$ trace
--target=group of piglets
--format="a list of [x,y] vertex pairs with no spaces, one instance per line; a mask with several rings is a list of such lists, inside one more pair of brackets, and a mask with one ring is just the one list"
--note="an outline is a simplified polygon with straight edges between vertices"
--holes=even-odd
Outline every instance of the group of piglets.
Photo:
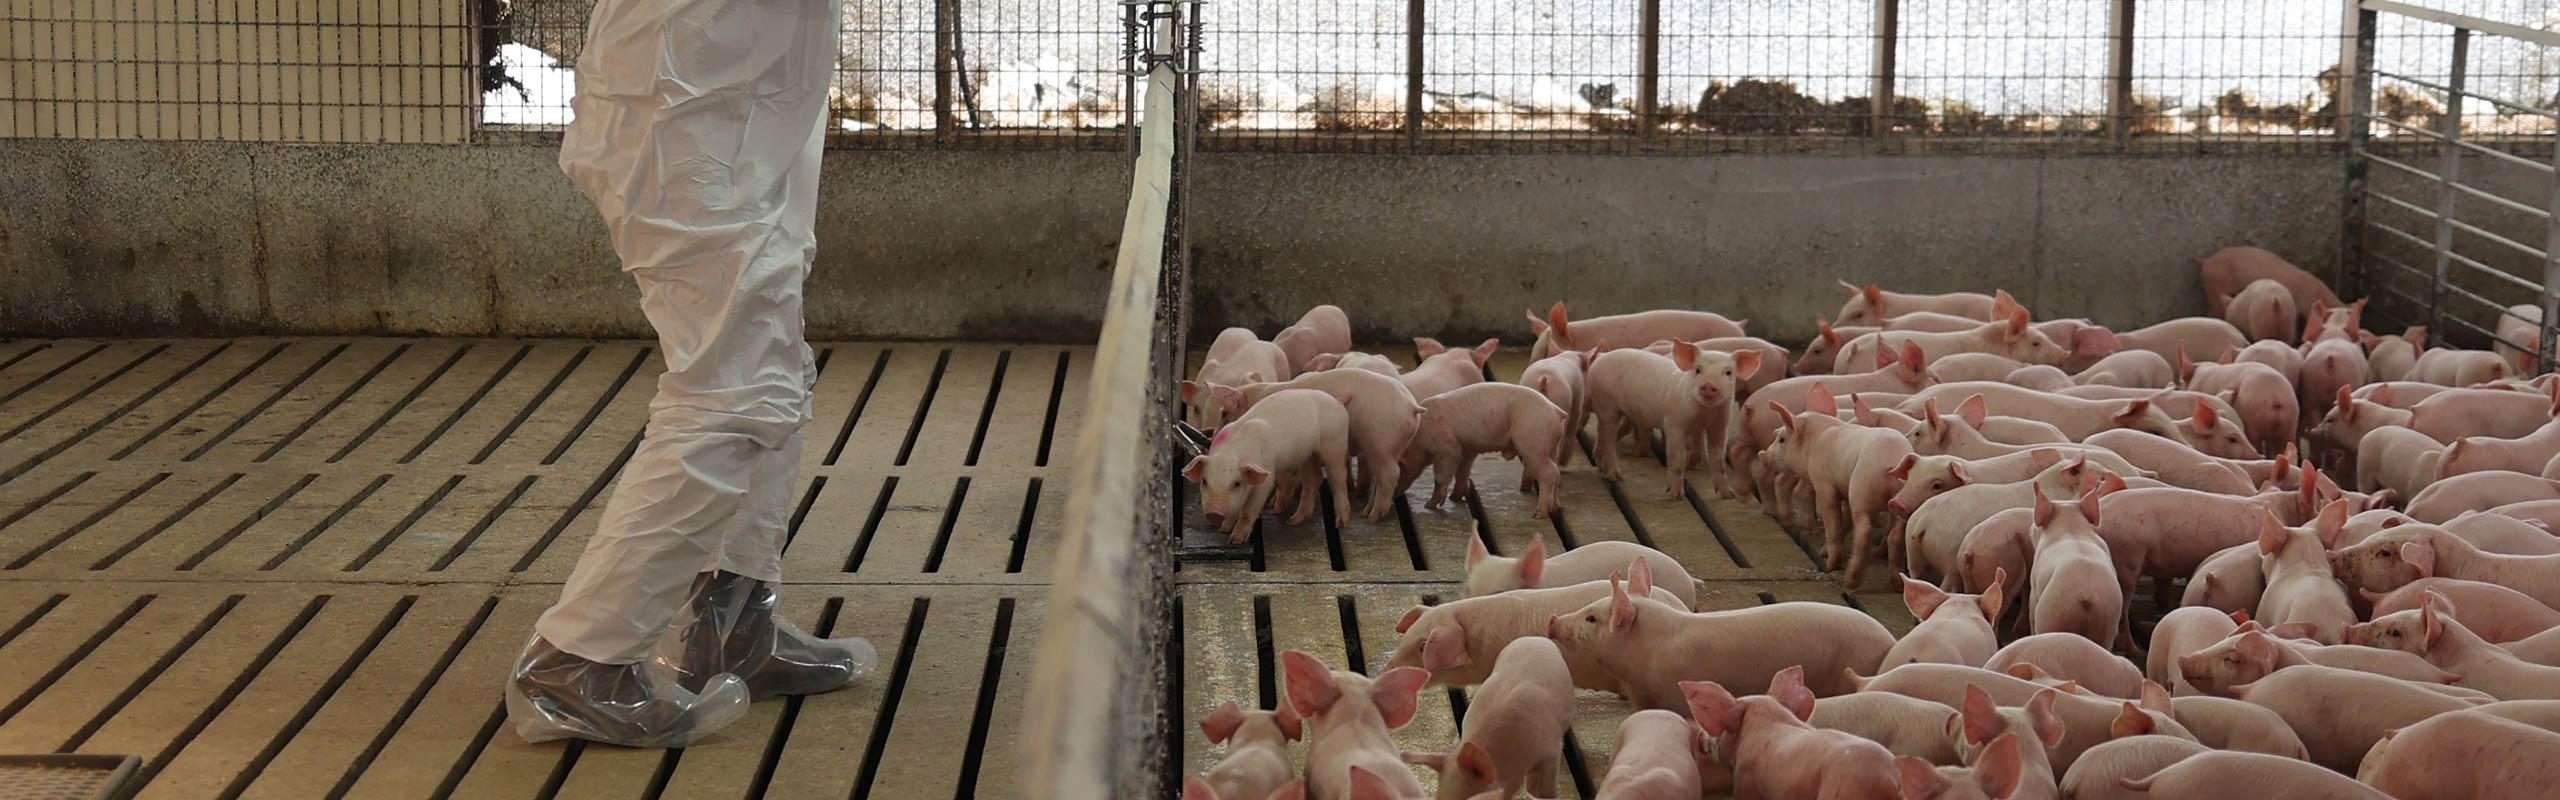
[[[1419,365],[1408,371],[1391,358],[1351,350],[1350,322],[1341,308],[1322,304],[1266,342],[1246,328],[1228,328],[1213,340],[1195,377],[1179,386],[1187,423],[1212,437],[1207,452],[1188,463],[1183,475],[1199,485],[1204,518],[1236,542],[1245,541],[1266,509],[1286,513],[1291,524],[1301,523],[1321,506],[1320,491],[1330,490],[1336,525],[1349,524],[1354,487],[1367,498],[1360,514],[1372,522],[1392,513],[1393,502],[1428,469],[1435,478],[1427,508],[1436,510],[1470,489],[1472,464],[1488,453],[1521,462],[1522,492],[1535,491],[1539,519],[1562,510],[1560,479],[1587,419],[1596,418],[1601,442],[1633,437],[1641,456],[1661,434],[1670,494],[1682,494],[1686,469],[1703,464],[1715,474],[1735,421],[1738,399],[1756,375],[1782,373],[1788,350],[1742,334],[1743,323],[1713,313],[1665,310],[1572,322],[1559,302],[1543,318],[1530,314],[1537,343],[1517,383],[1488,381],[1486,366],[1500,347],[1496,339],[1462,351],[1428,338],[1415,340]],[[1616,447],[1599,447],[1592,458],[1612,480],[1621,476]],[[1613,351],[1609,342],[1647,345]]]
[[[1285,697],[1278,712],[1222,708],[1201,726],[1229,757],[1189,784],[1186,798],[1422,798],[1414,764],[1430,770],[1441,798],[1554,797],[1563,733],[1589,691],[1615,694],[1627,706],[1599,798],[2550,797],[2560,783],[2560,471],[2560,380],[2536,376],[2534,324],[2506,325],[2499,350],[2430,347],[2424,329],[2380,336],[2315,278],[2262,249],[2230,247],[2198,261],[2212,313],[2116,332],[2084,320],[2039,320],[2007,293],[1903,294],[1859,286],[1802,352],[1778,351],[1713,313],[1666,311],[1569,321],[1561,305],[1532,320],[1536,359],[1514,398],[1468,397],[1493,349],[1434,352],[1413,372],[1348,349],[1347,332],[1306,355],[1244,336],[1184,388],[1198,425],[1228,424],[1194,469],[1214,521],[1248,531],[1275,476],[1292,482],[1303,515],[1324,479],[1347,510],[1341,453],[1357,451],[1372,514],[1384,513],[1427,463],[1447,496],[1482,452],[1520,458],[1542,514],[1557,508],[1556,480],[1589,416],[1599,416],[1592,465],[1617,482],[1622,436],[1641,457],[1658,432],[1670,493],[1695,470],[1726,497],[1754,499],[1782,524],[1817,526],[1824,556],[1857,589],[1879,556],[1917,623],[1901,637],[1850,607],[1800,602],[1695,613],[1699,585],[1675,558],[1623,541],[1503,558],[1471,544],[1463,600],[1408,611],[1394,653],[1373,671],[1340,671],[1301,651],[1284,655]],[[1475,686],[1456,748],[1429,753],[1401,750],[1389,732],[1412,718],[1423,687]],[[2129,613],[2146,580],[2161,616],[2146,626]],[[1340,372],[1375,375],[1366,406]],[[1322,328],[1341,313],[1321,307],[1290,331]],[[1262,410],[1285,394],[1312,411]]]

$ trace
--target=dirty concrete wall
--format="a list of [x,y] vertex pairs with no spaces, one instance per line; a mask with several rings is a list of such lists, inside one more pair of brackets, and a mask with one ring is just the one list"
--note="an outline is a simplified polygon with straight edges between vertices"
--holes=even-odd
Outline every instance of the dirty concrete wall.
[[[2009,287],[2042,313],[2133,324],[2201,308],[2188,258],[2229,242],[2258,242],[2317,269],[2334,262],[2342,168],[2322,156],[2160,158],[1899,156],[1387,156],[1207,153],[1195,159],[1193,237],[1199,326],[1277,327],[1314,302],[1348,307],[1364,338],[1522,336],[1521,310],[1563,298],[1589,314],[1679,304],[1749,316],[1763,335],[1796,340],[1839,304],[1834,279],[1872,280],[1912,292]],[[0,217],[0,334],[99,335],[248,332],[586,336],[646,335],[629,282],[617,273],[593,209],[557,173],[551,147],[536,144],[453,147],[0,140],[0,175],[10,213]],[[1096,328],[1126,199],[1126,159],[1118,152],[895,152],[846,150],[827,154],[808,316],[817,336],[1086,341]]]

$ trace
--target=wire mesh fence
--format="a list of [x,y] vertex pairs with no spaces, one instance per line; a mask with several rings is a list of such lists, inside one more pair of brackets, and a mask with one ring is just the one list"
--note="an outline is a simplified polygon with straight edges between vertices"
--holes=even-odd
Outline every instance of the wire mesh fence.
[[[1369,152],[1556,150],[1589,152],[2192,151],[2233,144],[2334,152],[2339,135],[2338,66],[2344,46],[2342,0],[1298,0],[1228,0],[1206,4],[1200,104],[1204,148]],[[0,136],[453,143],[510,131],[555,131],[566,123],[587,18],[597,0],[10,0],[0,21]],[[832,143],[849,147],[1122,146],[1135,92],[1122,67],[1121,5],[1103,0],[843,0]],[[2475,87],[2531,110],[2560,105],[2560,55],[2485,39],[2469,64]],[[2377,64],[2442,76],[2444,29],[2388,17],[2377,34]],[[2426,0],[2422,5],[2543,28],[2560,27],[2560,9],[2543,0]],[[2421,126],[2443,109],[2442,93],[2404,80],[2377,85],[2377,112]],[[2549,133],[2547,118],[2481,103],[2465,108],[2465,127],[2520,137]]]

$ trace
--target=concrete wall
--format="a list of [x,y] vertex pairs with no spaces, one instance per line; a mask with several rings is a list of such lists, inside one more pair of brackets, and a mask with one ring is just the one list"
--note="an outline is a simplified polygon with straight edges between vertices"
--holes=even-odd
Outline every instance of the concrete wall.
[[[2319,156],[2175,158],[1891,156],[1380,156],[1210,153],[1197,157],[1193,225],[1200,327],[1284,325],[1308,304],[1333,301],[1349,309],[1364,338],[1524,336],[1520,312],[1564,298],[1585,315],[1678,304],[1750,317],[1765,336],[1799,340],[1842,299],[1833,279],[1870,280],[1910,292],[2007,287],[2044,315],[2087,315],[2112,324],[2140,323],[2201,308],[2189,258],[2230,242],[2258,242],[2317,270],[2334,262],[2342,168]],[[459,147],[0,140],[0,178],[10,213],[0,216],[0,332],[28,335],[262,332],[645,336],[629,283],[617,272],[592,208],[560,176],[545,145]],[[818,336],[1084,341],[1095,329],[1126,202],[1127,164],[1119,152],[832,152],[828,154],[808,315]]]

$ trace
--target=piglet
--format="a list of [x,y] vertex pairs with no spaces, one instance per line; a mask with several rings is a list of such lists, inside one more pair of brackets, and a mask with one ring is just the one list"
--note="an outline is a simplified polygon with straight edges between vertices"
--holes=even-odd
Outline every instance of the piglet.
[[2293,382],[2275,368],[2259,363],[2208,364],[2189,366],[2182,363],[2186,385],[2194,391],[2224,396],[2239,413],[2246,436],[2263,453],[2274,453],[2294,442],[2300,428],[2301,410]]
[[1393,359],[1373,354],[1354,351],[1338,355],[1326,354],[1317,356],[1311,360],[1310,371],[1356,370],[1369,372],[1392,378],[1401,378],[1403,367]]
[[2271,519],[2262,520],[2258,546],[2265,565],[2267,583],[2254,617],[2270,627],[2294,623],[2309,624],[2313,639],[2323,644],[2340,644],[2346,627],[2357,620],[2344,588],[2339,585],[2328,566],[2326,545],[2334,541],[2344,521],[2346,501],[2333,501],[2314,530],[2291,530],[2278,525]]
[[1937,382],[1982,381],[1997,381],[2026,366],[2017,360],[1993,353],[1958,353],[1939,358],[1929,364],[1928,375]]
[[2547,631],[2519,640],[2499,644],[2525,662],[2549,666],[2560,666],[2560,631]]
[[2370,366],[2364,351],[2352,341],[2334,339],[2307,345],[2304,351],[2304,363],[2298,387],[2304,402],[2303,411],[2308,417],[2326,414],[2334,397],[2342,390],[2351,390],[2370,381]]
[[1537,339],[1530,352],[1531,359],[1541,359],[1561,351],[1591,349],[1605,342],[1615,342],[1630,345],[1672,339],[1693,341],[1744,336],[1744,321],[1735,321],[1713,313],[1681,310],[1657,310],[1571,321],[1563,301],[1553,305],[1544,319],[1533,312],[1528,313],[1530,331]]
[[1339,355],[1350,351],[1352,345],[1350,323],[1344,311],[1336,305],[1324,304],[1312,307],[1294,324],[1280,331],[1272,340],[1287,356],[1294,369],[1300,372],[1308,371],[1314,359],[1321,355]]
[[1277,345],[1260,340],[1250,329],[1231,327],[1221,332],[1212,343],[1195,378],[1180,385],[1180,396],[1185,405],[1187,421],[1202,432],[1215,432],[1232,417],[1233,404],[1221,402],[1216,387],[1238,387],[1251,383],[1288,380],[1295,375],[1289,356]]
[[2560,699],[2560,668],[2530,663],[2468,630],[2453,616],[2453,603],[2441,594],[2429,594],[2420,608],[2385,615],[2349,629],[2349,643],[2413,653],[2426,659],[2430,664],[2460,676],[2456,684],[2485,692],[2501,700]]
[[2511,642],[2531,637],[2560,625],[2560,612],[2517,590],[2496,584],[2448,578],[2431,577],[2416,580],[2386,594],[2363,593],[2371,605],[2370,616],[2376,617],[2421,608],[2428,593],[2438,593],[2454,602],[2453,617],[2467,628],[2492,642]]
[[1969,691],[1979,689],[2002,706],[2029,706],[2042,694],[2051,694],[2054,714],[2063,721],[2063,739],[2052,748],[2052,762],[2058,770],[2065,770],[2084,750],[2112,737],[2120,719],[2130,714],[2148,729],[2192,738],[2172,717],[2167,692],[2155,686],[2145,692],[2140,704],[2079,694],[2077,685],[2067,682],[2049,686],[1978,668],[1938,664],[1909,664],[1867,679],[1848,676],[1860,692],[1888,692],[1961,706]]
[[[2040,691],[2021,706],[2006,708],[1996,707],[1986,691],[1968,686],[1959,718],[1948,721],[1949,736],[1956,740],[1966,765],[1976,767],[2013,757],[2023,765],[2016,789],[2018,798],[2053,798],[2059,795],[2052,752],[2062,744],[2067,732],[2065,722],[2053,708],[2063,692],[2055,689]],[[2000,752],[2004,738],[2018,749],[2014,756],[2005,756]]]
[[2252,613],[2261,600],[2265,587],[2265,575],[2257,543],[2252,541],[2218,551],[2198,565],[2183,593],[2180,605],[2206,608],[2222,613]]
[[1610,596],[1548,622],[1548,637],[1557,640],[1568,655],[1584,654],[1627,685],[1629,701],[1637,708],[1680,708],[1679,682],[1704,680],[1747,689],[1763,689],[1781,669],[1801,665],[1824,677],[1812,689],[1826,695],[1848,692],[1851,686],[1839,676],[1843,669],[1872,672],[1895,643],[1891,634],[1873,618],[1845,606],[1807,602],[1789,602],[1700,615],[1646,598],[1630,597],[1625,587],[1612,580]]
[[[1194,459],[1182,470],[1185,478],[1202,486],[1204,514],[1210,523],[1230,533],[1230,543],[1241,543],[1250,533],[1272,493],[1273,477],[1281,472],[1320,467],[1332,493],[1337,525],[1347,525],[1351,506],[1348,493],[1349,418],[1343,398],[1313,390],[1287,390],[1270,395],[1213,438],[1208,453]],[[1300,523],[1314,507],[1315,480],[1301,481],[1303,494],[1293,524]]]
[[1678,598],[1684,608],[1694,608],[1699,584],[1673,556],[1633,542],[1606,540],[1588,543],[1552,557],[1546,555],[1544,539],[1533,540],[1527,552],[1516,558],[1491,555],[1480,529],[1471,532],[1469,549],[1465,562],[1464,597],[1473,598],[1515,590],[1567,586],[1606,579],[1614,572],[1628,568],[1632,562],[1640,560],[1647,563],[1656,586]]
[[1470,700],[1459,747],[1454,753],[1410,753],[1405,760],[1435,769],[1440,775],[1437,796],[1443,800],[1456,800],[1492,790],[1508,798],[1525,788],[1537,796],[1554,796],[1562,757],[1562,741],[1575,713],[1574,687],[1562,654],[1551,640],[1521,637],[1503,648],[1492,673]]
[[2413,326],[2399,336],[2383,336],[2363,331],[2358,332],[2357,339],[2366,349],[2373,378],[2378,382],[2413,380],[2417,362],[2426,345],[2427,326]]
[[2560,556],[2516,556],[2487,553],[2439,528],[2422,525],[2404,525],[2386,530],[2354,545],[2328,554],[2333,573],[2353,587],[2373,592],[2390,592],[2422,578],[2445,577],[2491,583],[2511,588],[2546,606],[2560,607]]
[[2498,470],[2539,474],[2560,455],[2560,419],[2543,425],[2524,437],[2510,438],[2466,437],[2453,442],[2444,454],[2440,470],[2443,475],[2459,475],[2474,472]]
[[2388,426],[2365,433],[2355,447],[2354,482],[2359,492],[2371,492],[2387,490],[2401,496],[2416,496],[2442,477],[2442,462],[2448,451],[2446,446],[2421,432],[2406,427]]
[[2181,348],[2198,359],[2217,360],[2225,351],[2236,351],[2249,345],[2250,341],[2239,329],[2217,316],[2173,319],[2136,330],[2114,333],[2121,352],[2127,350],[2147,351],[2173,362]]
[[1770,410],[1786,422],[1796,458],[1795,471],[1812,484],[1816,510],[1825,528],[1826,556],[1830,569],[1848,568],[1843,581],[1852,588],[1863,585],[1877,514],[1884,512],[1893,490],[1890,472],[1911,450],[1908,440],[1891,432],[1840,420],[1835,399],[1818,383],[1809,393],[1806,414],[1791,414],[1774,404]]
[[2098,385],[2154,389],[2167,388],[2177,381],[2178,373],[2170,360],[2155,352],[2138,350],[2119,350],[2072,376],[2073,382],[2080,385]]
[[1935,765],[1959,765],[1962,760],[1948,727],[1960,716],[1956,709],[1941,703],[1889,692],[1858,692],[1819,699],[1808,722],[1818,728],[1847,732],[1880,744],[1895,755],[1915,757]]
[[[1944,663],[1974,666],[1993,656],[1998,643],[1993,621],[1999,619],[2004,597],[1997,591],[1974,595],[1952,595],[1932,585],[1897,575],[1906,605],[1919,623],[1884,656],[1881,668],[1889,670],[1906,663]],[[2005,572],[1995,576],[1995,582],[2005,582]]]
[[1539,496],[1534,516],[1542,519],[1561,510],[1560,472],[1553,456],[1566,436],[1566,413],[1532,388],[1508,383],[1475,383],[1423,399],[1419,428],[1401,459],[1402,482],[1408,483],[1417,478],[1422,467],[1428,464],[1434,475],[1434,489],[1427,508],[1438,509],[1455,492],[1463,493],[1470,486],[1472,465],[1478,456],[1490,452],[1521,460],[1524,476],[1535,479]]
[[2172,716],[2201,742],[2215,749],[2247,751],[2298,759],[2307,759],[2307,750],[2301,739],[2283,719],[2267,709],[2234,699],[2210,696],[2176,697],[2172,702]]
[[1427,400],[1443,393],[1485,381],[1483,367],[1499,349],[1498,339],[1488,339],[1476,347],[1468,350],[1453,350],[1434,339],[1418,338],[1415,342],[1417,354],[1422,363],[1414,369],[1397,376],[1418,400]]
[[2103,537],[2099,533],[2101,497],[2087,493],[2066,508],[2054,503],[2039,488],[2034,491],[2032,543],[2035,551],[2029,584],[2028,612],[2031,630],[2036,633],[2061,632],[2077,634],[2095,641],[2114,642],[2121,624],[2125,600]]
[[1804,685],[1801,667],[1789,667],[1771,678],[1768,694],[1737,698],[1723,686],[1711,681],[1682,681],[1677,685],[1693,718],[1716,744],[1714,750],[1736,775],[1735,800],[1780,800],[1817,797],[1827,800],[1892,800],[1900,796],[1893,756],[1880,745],[1846,733],[1818,729],[1804,722],[1812,714],[1816,695]]
[[2368,673],[2306,664],[2279,670],[2237,690],[2239,699],[2274,711],[2302,738],[2312,762],[2339,771],[2352,771],[2365,753],[2387,732],[2435,715],[2470,707],[2473,703],[2407,682]]
[[1965,292],[1938,294],[1916,294],[1885,291],[1872,283],[1860,287],[1841,281],[1838,285],[1850,294],[1840,310],[1835,325],[1877,325],[1888,319],[1918,313],[1936,313],[1977,320],[1990,320],[2005,309],[2016,305],[2004,290],[1993,295]]
[[[1786,367],[1792,355],[1785,347],[1756,337],[1720,337],[1694,341],[1693,344],[1702,350],[1737,354],[1746,351],[1755,351],[1761,354],[1760,362],[1763,366],[1753,372],[1739,376],[1736,398],[1746,397],[1757,390],[1786,377]],[[1648,346],[1648,350],[1658,347],[1669,348],[1672,342],[1664,340]]]
[[2001,648],[1982,664],[1987,669],[2018,674],[2011,668],[2034,665],[2055,678],[2072,681],[2101,695],[2120,698],[2138,698],[2144,679],[2143,670],[2131,662],[2110,652],[2087,638],[2060,633],[2048,633],[2022,637]]
[[2493,350],[2507,359],[2515,374],[2528,375],[2538,372],[2540,337],[2541,307],[2533,304],[2520,304],[2506,308],[2495,323],[2496,334],[2492,344]]
[[1636,711],[1621,721],[1615,737],[1615,749],[1604,778],[1595,795],[1595,800],[1696,800],[1705,790],[1699,770],[1695,729],[1691,722],[1674,711],[1658,709]]
[[2457,712],[2431,718],[2391,733],[2366,756],[2357,772],[2360,781],[2390,796],[2404,800],[2433,800],[2437,798],[2524,799],[2545,797],[2560,780],[2560,734],[2480,712]]
[[2134,468],[2172,486],[2222,494],[2243,495],[2253,493],[2258,485],[2237,462],[2208,455],[2184,443],[2146,432],[2120,429],[2101,432],[2088,438],[2083,444],[2105,449]]
[[1389,669],[1374,679],[1352,672],[1328,669],[1319,659],[1303,651],[1291,650],[1282,653],[1287,704],[1304,722],[1308,745],[1305,761],[1309,795],[1327,798],[1353,796],[1354,773],[1364,771],[1382,780],[1388,797],[1423,798],[1422,787],[1403,763],[1389,732],[1409,722],[1418,710],[1418,692],[1429,677],[1424,670],[1412,668]]
[[[2004,609],[2018,609],[2031,568],[2033,508],[2013,508],[1994,514],[1967,532],[1957,551],[1954,577],[1962,590],[1979,593],[1995,593],[2002,596]],[[2026,614],[2016,613],[2017,624],[2022,627],[2027,624]]]
[[2148,776],[2189,757],[2210,751],[2208,747],[2194,741],[2166,735],[2138,735],[2107,741],[2088,750],[2060,780],[2059,787],[2064,796],[2082,800],[2139,800],[2149,795],[2120,787],[2118,779],[2136,779]]
[[[1515,638],[1544,636],[1550,617],[1579,610],[1597,600],[1608,600],[1612,587],[1609,582],[1595,581],[1551,588],[1521,589],[1429,606],[1412,606],[1395,626],[1400,638],[1383,668],[1417,667],[1427,669],[1433,683],[1461,686],[1479,684],[1488,677],[1500,652]],[[1589,657],[1567,649],[1565,656],[1577,688],[1623,692],[1623,685]],[[1626,590],[1675,607],[1683,601],[1652,584],[1650,568],[1638,561]]]
[[2248,797],[2257,798],[2298,798],[2308,800],[2389,800],[2393,798],[2339,774],[2299,760],[2248,752],[2217,751],[2198,754],[2181,760],[2148,777],[2119,779],[2120,787],[2162,798]]
[[2252,246],[2224,247],[2195,261],[2207,299],[2209,310],[2218,318],[2227,308],[2227,299],[2260,280],[2273,280],[2290,292],[2296,307],[2306,309],[2315,305],[2340,306],[2340,300],[2320,279],[2267,250]]
[[2252,340],[2273,339],[2292,340],[2299,329],[2297,325],[2301,315],[2292,295],[2282,283],[2273,279],[2260,279],[2249,283],[2227,299],[2223,316]]
[[1567,435],[1559,440],[1553,461],[1560,468],[1569,464],[1574,450],[1574,436],[1582,430],[1589,411],[1589,393],[1586,370],[1598,354],[1595,349],[1581,352],[1565,351],[1533,362],[1523,369],[1519,383],[1536,391],[1567,413],[1565,429]]
[[2007,800],[2011,798],[2054,797],[2054,793],[2035,794],[2025,791],[2021,785],[2024,769],[2019,756],[2021,747],[2017,734],[2003,734],[1985,747],[1976,765],[1968,768],[1933,767],[1927,762],[1907,756],[1896,757],[1902,800]]
[[[1616,442],[1631,427],[1641,438],[1647,430],[1661,430],[1665,442],[1666,492],[1673,500],[1685,496],[1684,474],[1694,456],[1720,455],[1733,406],[1736,376],[1758,369],[1760,356],[1756,351],[1733,354],[1703,352],[1681,341],[1670,358],[1635,349],[1604,352],[1592,364],[1589,377],[1593,413],[1599,420],[1595,464],[1613,480],[1621,479]],[[1705,458],[1713,475],[1720,475],[1723,458]]]
[[[1209,794],[1196,800],[1220,800],[1224,798],[1263,800],[1295,777],[1289,745],[1301,737],[1301,721],[1287,704],[1277,711],[1244,711],[1233,701],[1224,702],[1198,725],[1209,742],[1227,745],[1227,755],[1203,776],[1194,776],[1189,780],[1200,781]],[[1186,788],[1186,799],[1195,792]]]
[[2504,379],[2510,376],[2510,365],[2494,352],[2448,348],[2439,348],[2426,351],[2417,358],[2409,375],[2409,380],[2455,387],[2474,386]]
[[2443,685],[2457,678],[2409,654],[2363,646],[2327,646],[2274,636],[2250,623],[2223,640],[2174,658],[2183,679],[2206,695],[2232,696],[2238,687],[2258,681],[2278,670],[2307,665],[2353,670],[2427,686],[2429,691],[2460,696],[2468,693],[2458,691],[2448,692]]
[[1369,521],[1379,521],[1392,511],[1392,503],[1400,485],[1400,458],[1418,429],[1422,408],[1400,381],[1364,370],[1334,370],[1303,374],[1284,383],[1249,383],[1236,391],[1247,408],[1275,393],[1295,389],[1318,390],[1344,398],[1349,420],[1348,434],[1359,471],[1366,481],[1370,499],[1362,514]]
[[2173,695],[2182,697],[2200,694],[2199,690],[2186,681],[2177,666],[2177,658],[2202,650],[2232,635],[2239,626],[2233,615],[2202,606],[2188,606],[2176,609],[2163,616],[2153,628],[2149,642],[2146,674],[2149,679],[2172,690]]

